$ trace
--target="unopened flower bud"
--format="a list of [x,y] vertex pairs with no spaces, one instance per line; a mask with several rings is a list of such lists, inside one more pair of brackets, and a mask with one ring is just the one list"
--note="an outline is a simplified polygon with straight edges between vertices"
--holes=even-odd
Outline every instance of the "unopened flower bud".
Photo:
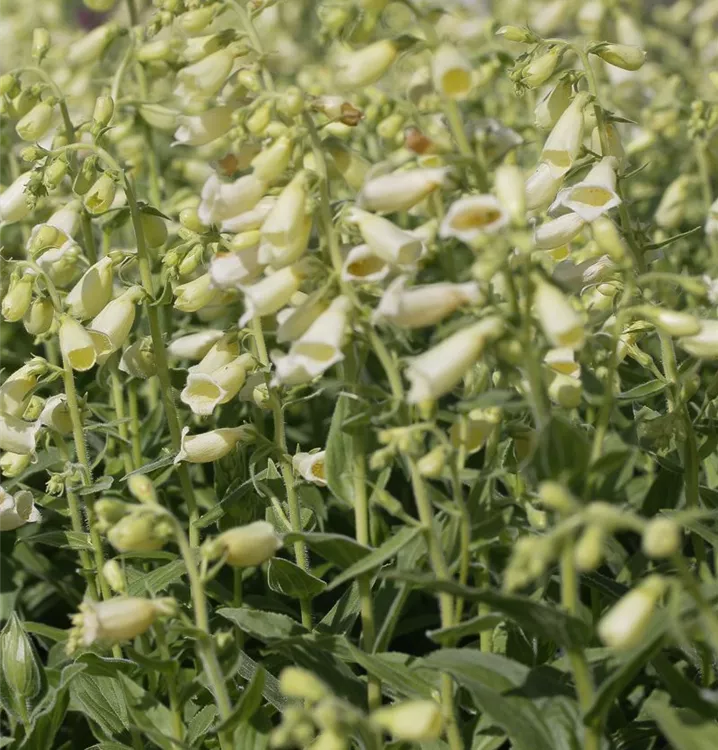
[[561,60],[563,53],[562,47],[554,46],[545,53],[533,59],[521,72],[521,82],[526,86],[530,88],[536,88],[542,85],[552,76]]
[[96,126],[103,128],[107,126],[110,122],[114,113],[114,101],[111,96],[104,95],[98,97],[95,103],[93,114],[93,121]]
[[271,558],[282,545],[281,537],[277,534],[273,526],[265,521],[257,521],[250,524],[229,529],[206,544],[205,551],[209,558],[225,557],[227,563],[234,567],[250,567],[260,565]]
[[603,550],[606,539],[606,531],[601,525],[588,525],[579,538],[574,549],[574,562],[578,570],[582,572],[588,572],[597,569],[601,564],[603,557]]
[[648,306],[642,306],[636,310],[640,312],[641,316],[654,323],[657,328],[671,336],[680,337],[687,337],[694,336],[700,332],[703,322],[689,313],[666,309]]
[[508,41],[520,43],[531,44],[535,43],[539,40],[537,36],[526,27],[522,27],[510,25],[505,25],[498,29],[496,33],[497,36],[501,36]]
[[646,53],[637,47],[621,44],[616,44],[611,43],[600,46],[592,52],[609,64],[626,70],[635,71],[641,68],[645,61]]
[[72,66],[78,66],[87,65],[94,62],[101,56],[108,45],[121,33],[121,29],[119,25],[115,23],[108,23],[94,29],[69,46],[67,58],[68,63]]
[[665,589],[665,582],[659,575],[650,575],[620,599],[600,620],[597,628],[599,637],[607,646],[617,649],[631,649],[641,644],[658,602]]
[[183,428],[180,451],[175,458],[174,464],[184,461],[190,463],[207,463],[216,461],[228,454],[241,441],[249,442],[254,436],[253,429],[247,425],[233,428],[222,428],[195,435],[189,435],[189,427]]
[[370,719],[373,724],[391,733],[396,739],[416,742],[434,740],[438,739],[441,733],[443,725],[442,715],[440,706],[435,701],[427,700],[413,700],[378,709],[372,713]]
[[439,445],[423,456],[417,463],[417,469],[422,477],[434,479],[441,477],[448,461],[448,456],[450,449],[444,445]]
[[349,52],[339,60],[339,70],[337,74],[337,81],[343,88],[357,89],[367,86],[383,77],[396,58],[400,50],[405,45],[398,40],[392,40],[385,39],[376,42],[354,52]]
[[123,572],[119,562],[115,559],[107,560],[102,569],[102,575],[105,580],[113,591],[120,594],[127,594],[127,583]]
[[651,559],[663,559],[668,558],[678,553],[681,547],[681,530],[679,526],[673,519],[659,516],[650,520],[643,533],[642,542],[642,548],[645,555]]
[[20,92],[20,85],[16,75],[7,73],[0,75],[0,96],[14,97]]
[[551,481],[543,481],[538,488],[538,496],[544,506],[565,515],[572,513],[578,506],[576,501],[567,489],[557,482]]
[[162,246],[167,239],[168,233],[165,220],[160,216],[146,212],[141,212],[141,219],[142,229],[148,247],[154,248]]
[[41,663],[37,655],[33,644],[17,614],[13,611],[0,635],[0,673],[2,673],[4,686],[4,701],[7,700],[12,711],[22,716],[26,715],[27,707],[43,687]]
[[128,488],[131,494],[139,501],[146,504],[157,504],[157,495],[152,481],[146,474],[134,474],[127,479]]
[[34,206],[36,199],[31,193],[27,192],[33,173],[29,171],[22,174],[11,183],[0,195],[0,225],[14,223],[20,221],[28,215]]
[[167,542],[172,535],[173,531],[170,523],[153,509],[141,507],[121,518],[107,533],[107,538],[111,545],[120,552],[148,552],[160,550]]
[[28,454],[15,453],[11,451],[4,451],[0,457],[0,471],[6,478],[13,478],[18,476],[28,468],[32,461],[32,456]]
[[111,498],[102,498],[95,503],[96,521],[98,529],[102,534],[113,526],[129,513],[135,507],[127,503]]
[[190,35],[197,34],[204,30],[211,22],[217,14],[220,6],[216,3],[207,6],[188,11],[177,17],[177,22],[184,32]]
[[40,27],[33,29],[31,53],[33,58],[37,63],[41,62],[49,50],[51,41],[49,33],[47,29]]
[[46,298],[34,300],[24,316],[23,321],[24,328],[30,335],[37,336],[44,334],[50,329],[54,318],[54,307],[50,299]]
[[311,703],[317,703],[330,694],[330,692],[324,682],[311,672],[300,667],[286,667],[281,672],[279,678],[281,692],[288,698],[294,698],[308,701]]
[[246,121],[245,126],[248,132],[256,136],[261,135],[270,123],[272,116],[272,104],[267,102],[255,108]]
[[3,318],[8,322],[16,322],[23,318],[29,308],[32,301],[32,297],[34,277],[28,274],[21,276],[14,276],[11,280],[10,286],[1,303],[0,308]]
[[45,169],[43,173],[43,183],[49,192],[58,187],[68,172],[68,164],[66,160],[62,158],[58,158],[51,161],[49,165]]
[[88,212],[93,215],[98,215],[104,213],[109,210],[114,200],[116,192],[116,184],[114,179],[107,173],[100,174],[100,176],[83,196],[83,205]]

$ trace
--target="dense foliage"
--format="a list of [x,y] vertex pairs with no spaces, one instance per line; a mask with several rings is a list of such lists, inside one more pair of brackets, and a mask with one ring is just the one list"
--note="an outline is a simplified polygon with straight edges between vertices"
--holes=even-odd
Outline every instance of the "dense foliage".
[[713,202],[718,146],[718,2],[681,0],[667,6],[634,0],[511,0],[463,5],[400,0],[83,0],[0,0],[0,216],[2,305],[0,399],[0,748],[117,750],[425,748],[487,750],[713,749],[718,747],[718,459],[718,201]]

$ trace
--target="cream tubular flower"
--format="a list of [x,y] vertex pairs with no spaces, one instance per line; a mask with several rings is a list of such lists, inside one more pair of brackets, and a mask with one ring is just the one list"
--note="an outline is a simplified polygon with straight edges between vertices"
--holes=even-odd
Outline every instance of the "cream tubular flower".
[[301,337],[292,344],[288,355],[275,358],[278,380],[287,384],[310,381],[322,374],[333,365],[344,359],[342,349],[346,341],[348,322],[348,314],[351,308],[351,304],[347,297],[339,296],[333,300],[325,312],[320,315]]
[[555,178],[561,177],[569,171],[580,151],[583,139],[584,123],[583,111],[591,96],[585,92],[579,92],[563,113],[547,138],[540,159],[549,166],[551,176]]
[[222,428],[195,435],[189,435],[189,427],[183,428],[182,435],[181,448],[174,460],[175,464],[182,462],[195,463],[207,463],[219,460],[230,452],[238,442],[249,440],[252,436],[252,429],[246,426],[231,428]]
[[183,312],[195,312],[208,305],[213,302],[217,295],[217,291],[213,288],[212,277],[208,272],[193,280],[178,286],[174,289],[175,298],[174,307]]
[[541,163],[526,181],[525,188],[526,209],[533,211],[542,210],[549,206],[554,200],[563,181],[563,177],[554,177],[548,164]]
[[134,286],[129,288],[104,308],[91,322],[88,328],[89,333],[95,346],[98,364],[103,364],[111,354],[121,348],[127,339],[134,323],[136,311],[136,303],[144,297],[144,290],[139,286]]
[[119,365],[119,369],[133,377],[141,379],[148,379],[154,376],[157,372],[157,368],[153,351],[150,337],[144,337],[137,340],[124,349]]
[[346,255],[342,268],[341,275],[343,280],[360,283],[380,282],[386,278],[391,269],[390,265],[382,258],[375,254],[367,244],[361,244],[350,249]]
[[407,210],[418,204],[438,188],[445,184],[448,169],[443,167],[399,171],[369,179],[364,185],[358,198],[358,203],[364,210],[385,213],[390,213]]
[[300,171],[282,191],[263,223],[260,230],[261,242],[259,258],[260,262],[270,264],[276,267],[282,267],[290,264],[299,259],[306,249],[311,229],[311,216],[307,214],[305,205],[307,198],[306,174]]
[[575,378],[579,378],[581,369],[580,364],[575,361],[575,353],[573,349],[569,347],[560,347],[551,349],[547,352],[544,358],[544,363],[553,371]]
[[113,263],[109,257],[105,256],[87,270],[80,279],[70,291],[65,299],[65,303],[69,313],[80,320],[84,320],[96,316],[110,301],[112,295],[113,281]]
[[547,130],[553,127],[569,105],[571,100],[572,84],[567,78],[563,78],[542,97],[534,110],[536,126]]
[[255,230],[258,230],[272,209],[276,202],[276,196],[265,196],[260,199],[256,205],[252,208],[228,219],[222,220],[220,224],[221,231],[225,232],[240,233],[244,233]]
[[244,294],[245,312],[240,319],[239,323],[242,327],[253,318],[274,314],[288,303],[292,296],[298,291],[304,275],[298,265],[285,267],[265,277],[255,284],[241,288]]
[[433,56],[431,70],[435,90],[442,95],[450,99],[458,100],[465,99],[471,91],[472,85],[472,68],[467,59],[452,45],[446,43],[439,46]]
[[407,276],[400,276],[389,285],[372,317],[374,323],[386,321],[403,328],[420,328],[434,325],[463,305],[474,305],[480,303],[482,296],[478,285],[475,281],[462,284],[440,283],[423,285],[407,288]]
[[260,565],[270,559],[282,547],[282,539],[271,524],[265,521],[256,521],[250,524],[229,529],[207,544],[205,548],[206,554],[211,558],[224,556],[228,565],[235,567],[252,567]]
[[216,107],[207,110],[197,115],[179,115],[175,120],[180,123],[174,134],[175,141],[173,145],[200,146],[205,145],[225,135],[230,129],[232,125],[232,109],[228,107]]
[[217,369],[234,360],[239,354],[239,344],[237,338],[236,333],[227,333],[218,339],[210,348],[199,363],[189,368],[189,372],[201,372],[210,374]]
[[72,421],[67,401],[67,397],[63,394],[58,394],[48,398],[39,416],[38,420],[40,424],[49,427],[62,435],[70,434],[72,431]]
[[31,492],[27,490],[21,490],[12,495],[0,487],[0,531],[10,531],[18,528],[28,523],[37,523],[41,518],[40,513],[34,505],[33,497]]
[[380,708],[372,713],[370,718],[372,723],[386,730],[399,740],[412,741],[426,741],[438,739],[441,735],[443,724],[441,708],[439,704],[431,700],[413,700]]
[[294,471],[307,481],[320,486],[326,486],[325,471],[325,457],[326,451],[323,450],[309,453],[303,452],[298,453],[293,456],[292,460]]
[[229,220],[253,209],[258,203],[267,189],[266,183],[259,179],[253,174],[243,176],[231,183],[223,183],[216,174],[212,174],[207,180],[202,188],[200,204],[198,208],[198,215],[201,222],[206,225],[223,225]]
[[349,220],[357,224],[362,237],[374,254],[388,263],[397,266],[412,266],[420,257],[423,247],[422,242],[411,234],[403,230],[388,220],[354,207],[350,212]]
[[696,335],[682,337],[677,340],[678,345],[692,356],[697,358],[711,360],[718,358],[718,320],[702,320],[700,330]]
[[411,360],[406,372],[406,376],[411,386],[407,399],[410,404],[434,401],[452,390],[463,378],[480,356],[488,342],[500,336],[504,328],[502,321],[496,316],[491,316],[458,331],[423,354]]
[[610,156],[604,158],[594,166],[582,181],[560,192],[557,202],[576,213],[586,222],[591,222],[621,203],[621,200],[616,191],[615,158]]
[[23,455],[34,455],[37,435],[42,426],[39,420],[35,422],[28,422],[16,417],[0,413],[0,450],[2,450]]
[[508,222],[508,216],[495,196],[485,194],[460,198],[450,206],[442,222],[440,230],[440,238],[455,237],[468,244],[472,243],[484,235],[499,232]]
[[90,64],[96,61],[101,55],[109,44],[121,31],[119,25],[115,23],[107,23],[94,29],[73,42],[68,48],[67,55],[67,62],[72,66],[81,66]]
[[259,275],[264,266],[259,260],[259,244],[238,252],[217,253],[211,260],[209,270],[212,286],[221,289],[237,289],[249,283]]
[[46,373],[49,364],[43,359],[38,357],[32,359],[16,371],[7,377],[0,387],[0,413],[17,417],[21,417],[27,405],[27,401],[32,391],[37,384],[38,377]]
[[282,175],[288,166],[290,161],[294,144],[291,138],[287,136],[280,136],[267,148],[263,150],[252,160],[251,165],[257,178],[266,182],[271,183]]
[[22,174],[13,181],[0,195],[0,226],[11,224],[20,221],[28,215],[32,209],[35,201],[34,197],[26,191],[33,173],[29,171]]
[[81,213],[79,201],[72,201],[53,213],[44,223],[35,225],[26,244],[27,251],[33,255],[51,247],[60,247],[73,238],[80,228],[80,219]]
[[376,82],[385,74],[396,58],[399,50],[395,42],[387,39],[378,41],[356,51],[348,51],[338,59],[339,70],[336,77],[337,83],[344,88],[362,88]]
[[566,244],[579,234],[585,225],[585,221],[578,213],[567,213],[555,219],[547,221],[537,227],[534,233],[534,243],[537,249],[551,249],[559,247]]
[[196,372],[189,372],[186,385],[180,396],[182,402],[189,406],[193,413],[202,416],[210,415],[216,406],[226,403],[237,395],[245,382],[248,369],[254,365],[254,358],[248,354],[243,354],[232,361],[214,370],[211,374]]
[[480,450],[484,445],[493,431],[501,420],[501,411],[495,407],[485,409],[475,409],[468,413],[467,419],[452,423],[449,434],[452,445],[457,449],[461,447],[470,455]]
[[97,363],[97,355],[92,337],[88,331],[74,319],[67,315],[62,317],[59,330],[59,339],[60,349],[64,358],[66,358],[73,370],[84,371],[91,369]]
[[299,339],[328,307],[328,303],[324,298],[321,292],[309,296],[297,306],[284,308],[276,314],[277,326],[276,338],[277,343],[291,342]]
[[196,333],[183,336],[173,340],[169,345],[167,350],[170,355],[179,358],[194,360],[201,360],[209,351],[215,343],[225,335],[223,331],[214,329],[208,329]]
[[553,347],[565,347],[575,350],[580,349],[585,341],[585,333],[583,319],[564,295],[557,287],[544,281],[538,277],[535,282],[534,303],[535,310],[542,330]]
[[622,597],[600,620],[597,627],[599,638],[608,646],[615,649],[628,649],[636,647],[641,644],[658,602],[666,588],[665,582],[657,575],[651,575]]
[[176,77],[177,83],[174,93],[179,99],[191,101],[195,96],[210,97],[218,93],[224,84],[232,69],[234,61],[234,56],[230,50],[225,48],[217,51],[197,62],[179,70]]

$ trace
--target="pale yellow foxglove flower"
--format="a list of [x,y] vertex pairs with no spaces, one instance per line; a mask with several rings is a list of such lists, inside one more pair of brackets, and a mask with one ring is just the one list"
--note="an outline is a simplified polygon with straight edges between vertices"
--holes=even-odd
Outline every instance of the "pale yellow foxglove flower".
[[326,486],[325,471],[325,451],[323,450],[311,453],[301,452],[294,455],[292,460],[294,471],[307,481],[320,486]]
[[232,109],[228,107],[213,107],[197,115],[181,115],[173,117],[173,124],[179,123],[174,134],[175,141],[173,145],[198,146],[203,146],[225,135],[232,126]]
[[507,213],[501,205],[496,197],[487,194],[467,196],[459,199],[451,204],[441,224],[440,233],[441,238],[455,237],[466,243],[472,243],[484,235],[496,233],[506,226],[509,218]]
[[134,286],[129,288],[118,297],[110,302],[91,322],[87,329],[95,346],[98,364],[103,364],[111,354],[121,348],[127,339],[134,323],[136,312],[136,305],[144,296],[144,290],[139,286]]
[[224,331],[213,329],[207,329],[193,334],[185,335],[173,340],[169,345],[167,349],[168,353],[172,356],[185,359],[196,360],[201,360],[209,351],[216,342],[224,336]]
[[180,396],[182,402],[188,405],[193,413],[203,416],[211,414],[217,405],[226,403],[237,395],[245,382],[248,371],[254,366],[255,361],[251,354],[243,354],[232,361],[218,368],[211,373],[189,372],[186,385]]
[[240,441],[246,441],[252,437],[252,429],[246,426],[231,428],[222,428],[195,435],[190,435],[188,427],[183,428],[182,435],[181,448],[174,460],[175,464],[182,462],[195,463],[207,463],[216,461],[228,454]]
[[21,490],[12,495],[0,487],[0,531],[10,531],[18,528],[28,523],[37,523],[41,518],[40,512],[34,505],[33,497],[31,492],[27,490]]
[[546,282],[538,277],[535,282],[534,303],[535,311],[542,329],[550,343],[555,347],[566,347],[576,350],[581,348],[585,341],[585,333],[583,319],[564,295],[562,291],[552,284]]
[[551,249],[559,247],[568,243],[581,232],[586,223],[584,219],[577,213],[570,212],[552,220],[547,221],[537,227],[534,232],[534,243],[537,249]]
[[440,737],[443,726],[442,712],[439,704],[431,700],[412,700],[375,710],[370,717],[371,722],[377,726],[390,732],[396,739],[415,742],[435,740]]
[[419,258],[422,252],[423,246],[422,242],[411,234],[385,218],[369,213],[355,207],[351,209],[348,219],[357,225],[364,240],[376,256],[395,266],[413,266]]
[[252,174],[246,175],[230,183],[223,183],[214,172],[207,180],[202,188],[200,204],[198,208],[198,215],[201,222],[206,225],[220,225],[227,231],[241,231],[232,229],[226,225],[227,221],[252,209],[257,205],[267,189],[267,184]]
[[29,171],[22,174],[13,181],[0,195],[0,226],[15,223],[20,221],[28,215],[33,208],[35,200],[33,196],[25,192],[33,173]]
[[282,540],[271,524],[265,521],[257,521],[250,524],[229,529],[207,544],[205,550],[207,555],[212,558],[224,556],[228,565],[235,567],[251,567],[260,565],[275,555],[282,545]]
[[620,205],[621,200],[616,190],[615,158],[610,156],[604,158],[593,167],[583,180],[559,192],[556,204],[564,206],[577,214],[586,222],[592,222],[616,206]]
[[444,43],[439,46],[434,53],[432,60],[431,70],[434,87],[437,92],[450,99],[459,100],[465,99],[472,90],[472,67],[468,60],[452,45]]
[[399,46],[392,40],[384,39],[354,51],[347,51],[338,60],[338,71],[336,75],[337,84],[345,88],[362,88],[377,81],[385,74],[396,58],[399,52]]
[[93,340],[89,332],[72,317],[66,315],[61,318],[59,333],[60,350],[74,371],[85,371],[90,369],[97,363],[97,354]]
[[438,188],[445,184],[448,171],[446,167],[415,169],[394,172],[369,179],[364,185],[358,197],[358,205],[365,210],[383,213],[390,213],[407,210],[418,204]]
[[612,648],[619,649],[628,649],[636,647],[642,643],[647,629],[653,616],[656,606],[666,587],[665,581],[659,575],[651,575],[622,597],[600,620],[597,627],[598,634],[603,643]]
[[679,338],[677,342],[679,346],[692,356],[697,358],[710,360],[718,358],[718,320],[702,320],[699,332],[694,335]]
[[13,416],[0,413],[0,450],[8,451],[23,455],[34,455],[37,435],[42,426],[39,420],[34,422],[29,422]]
[[65,299],[65,304],[69,313],[80,320],[85,320],[96,316],[111,301],[113,286],[113,262],[109,256],[105,256],[87,270],[80,279],[70,291]]
[[546,140],[540,159],[549,166],[551,176],[555,178],[561,177],[569,171],[579,154],[582,144],[584,129],[584,115],[583,111],[590,99],[590,95],[585,92],[578,92],[571,103],[562,114]]
[[249,286],[241,287],[244,295],[245,312],[240,319],[239,323],[242,327],[253,318],[274,314],[288,303],[292,296],[297,292],[304,277],[304,273],[298,265],[284,267]]

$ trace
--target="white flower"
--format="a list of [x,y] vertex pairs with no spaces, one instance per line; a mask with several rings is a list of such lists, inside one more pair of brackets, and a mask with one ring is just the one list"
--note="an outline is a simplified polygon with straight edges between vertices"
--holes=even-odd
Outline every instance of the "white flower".
[[273,556],[282,547],[282,539],[271,524],[265,521],[256,521],[250,524],[229,529],[207,544],[206,549],[209,557],[218,557],[224,554],[227,564],[236,567],[251,567],[260,565]]
[[0,195],[0,226],[14,223],[20,221],[28,215],[31,211],[35,201],[34,197],[26,192],[32,176],[32,170],[22,174],[13,181]]
[[656,605],[665,590],[665,582],[657,575],[651,575],[622,597],[599,621],[597,629],[599,637],[607,646],[617,649],[629,649],[640,645],[655,610]]
[[84,371],[91,369],[97,363],[97,355],[93,339],[85,328],[70,316],[63,316],[59,330],[59,339],[60,349],[64,358],[66,358],[73,370]]
[[276,339],[279,344],[296,340],[303,335],[322,313],[326,311],[328,304],[324,298],[322,289],[312,295],[305,298],[297,305],[293,297],[292,302],[294,306],[288,306],[277,312],[276,316],[277,324]]
[[61,247],[71,241],[79,229],[81,212],[79,201],[71,201],[61,208],[55,211],[44,223],[35,225],[26,244],[27,251],[34,255],[50,247],[55,248]]
[[70,314],[82,320],[94,317],[109,303],[112,295],[113,281],[113,263],[109,256],[105,256],[87,270],[80,279],[70,291],[64,301]]
[[553,177],[551,169],[546,163],[541,163],[526,181],[525,192],[526,206],[527,210],[541,210],[547,207],[554,200],[563,180],[563,176]]
[[121,348],[127,339],[134,323],[136,311],[136,304],[144,295],[143,289],[137,285],[129,288],[118,297],[110,302],[91,322],[88,329],[96,350],[98,364],[103,364],[111,354]]
[[289,385],[310,381],[322,374],[332,366],[344,358],[342,349],[346,341],[348,316],[351,304],[347,297],[339,296],[333,300],[329,307],[317,318],[301,337],[294,341],[287,356],[273,356],[276,369],[276,379],[280,382]]
[[287,136],[281,136],[268,147],[255,156],[251,163],[255,175],[260,179],[268,183],[272,182],[282,175],[289,164],[293,148],[293,140]]
[[221,225],[225,231],[235,231],[226,226],[226,222],[254,208],[258,203],[267,189],[267,185],[252,174],[243,176],[231,183],[223,183],[216,174],[212,174],[204,184],[201,194],[201,200],[198,210],[198,216],[201,222],[206,225]]
[[189,435],[189,427],[185,427],[182,432],[181,449],[174,460],[175,464],[185,461],[191,463],[206,463],[216,461],[228,454],[238,442],[249,439],[252,435],[252,429],[246,426],[231,428],[222,428],[195,435]]
[[441,706],[433,700],[412,700],[377,709],[370,716],[372,723],[390,732],[396,739],[415,742],[437,740],[441,734],[443,724]]
[[499,317],[491,316],[464,328],[445,339],[426,352],[411,360],[405,375],[412,385],[406,401],[411,404],[434,401],[453,389],[472,367],[483,351],[487,342],[500,336],[504,327]]
[[400,276],[391,283],[384,293],[372,319],[374,323],[387,321],[401,327],[418,328],[434,325],[463,305],[474,305],[480,302],[482,296],[477,282],[470,282],[462,284],[440,283],[423,285],[407,288],[407,276]]
[[177,84],[174,93],[181,100],[192,100],[195,94],[206,97],[215,95],[223,86],[233,66],[234,56],[231,51],[225,48],[211,54],[205,58],[193,64],[180,69],[176,76]]
[[694,357],[702,359],[708,359],[710,360],[718,358],[718,320],[702,320],[700,330],[697,334],[680,338],[677,341],[680,347]]
[[326,486],[325,471],[325,457],[326,451],[323,450],[310,453],[301,452],[294,455],[292,459],[294,470],[303,478],[307,481],[320,486]]
[[195,312],[208,305],[216,298],[217,294],[213,287],[213,279],[209,273],[205,273],[195,279],[175,287],[174,291],[175,297],[174,307],[179,310],[185,312]]
[[28,422],[16,417],[0,413],[0,450],[8,451],[23,455],[34,455],[37,435],[42,426],[39,420],[35,422]]
[[250,282],[257,277],[263,268],[263,264],[259,262],[259,245],[238,252],[218,253],[210,261],[209,274],[213,286],[222,289],[237,289]]
[[0,413],[17,417],[21,417],[27,405],[27,399],[37,384],[38,378],[46,373],[48,369],[48,363],[43,359],[39,357],[32,359],[6,378],[0,387]]
[[407,210],[418,204],[434,191],[445,183],[448,169],[443,167],[434,168],[414,169],[394,172],[369,179],[364,185],[358,197],[358,203],[364,210],[388,213]]
[[239,355],[239,344],[235,333],[226,333],[218,339],[209,349],[198,364],[194,365],[189,368],[189,372],[196,372],[211,373],[220,367],[234,360]]
[[364,283],[379,282],[386,278],[391,269],[390,265],[382,258],[375,254],[367,244],[361,244],[350,249],[344,259],[341,274],[343,280]]
[[182,402],[188,405],[193,413],[203,416],[210,415],[216,406],[228,402],[237,395],[245,382],[248,368],[254,364],[254,358],[248,354],[243,354],[230,362],[219,367],[211,373],[189,372],[186,385],[180,396]]
[[16,529],[28,523],[37,523],[41,518],[40,513],[34,505],[33,497],[31,492],[27,490],[18,491],[13,497],[0,486],[0,531],[8,531]]
[[203,358],[216,342],[224,336],[224,331],[213,329],[207,329],[196,333],[182,336],[172,341],[169,345],[167,350],[170,355],[175,357],[195,360],[199,360]]
[[561,177],[569,171],[580,151],[583,139],[584,123],[583,110],[591,97],[585,92],[579,92],[571,103],[562,114],[546,140],[540,159],[549,166],[551,176],[555,178]]
[[175,145],[200,146],[207,144],[226,134],[232,126],[232,107],[214,107],[198,115],[180,115],[176,118],[179,123],[174,135],[175,139]]
[[590,222],[622,203],[616,191],[615,157],[609,157],[602,158],[579,183],[560,191],[556,203],[570,209],[580,216],[585,222]]
[[242,327],[253,318],[274,314],[288,303],[294,293],[298,291],[304,275],[299,267],[295,265],[282,268],[252,285],[241,287],[244,295],[245,312],[240,319],[239,323]]
[[434,52],[432,63],[432,75],[434,86],[437,92],[448,98],[458,100],[466,98],[472,89],[472,68],[467,59],[452,45],[444,43]]
[[277,201],[276,196],[266,196],[261,198],[254,207],[237,215],[221,221],[220,227],[222,232],[243,233],[259,229]]
[[553,371],[567,375],[574,378],[579,378],[581,369],[580,364],[575,361],[575,353],[573,349],[569,347],[561,347],[551,349],[547,352],[544,358],[545,364]]
[[342,86],[348,88],[361,88],[377,81],[384,75],[395,59],[398,53],[398,48],[392,40],[381,40],[352,52],[348,52],[339,58],[338,63],[337,82]]
[[560,290],[555,286],[537,278],[534,295],[534,305],[539,322],[549,342],[555,347],[568,347],[575,350],[583,346],[585,339],[583,319]]
[[422,242],[408,232],[401,229],[390,221],[355,207],[351,210],[348,219],[357,225],[363,238],[374,254],[392,265],[401,266],[412,266],[420,257],[423,247]]
[[466,243],[472,243],[484,235],[499,232],[508,222],[508,216],[495,196],[485,194],[460,198],[450,206],[441,224],[440,238],[455,237]]
[[72,432],[72,421],[67,401],[67,397],[63,394],[58,394],[48,398],[39,416],[38,420],[40,424],[50,427],[62,435],[68,434]]
[[557,218],[547,221],[537,227],[534,233],[534,244],[539,249],[551,249],[559,247],[568,243],[582,230],[586,222],[578,213],[567,213]]

